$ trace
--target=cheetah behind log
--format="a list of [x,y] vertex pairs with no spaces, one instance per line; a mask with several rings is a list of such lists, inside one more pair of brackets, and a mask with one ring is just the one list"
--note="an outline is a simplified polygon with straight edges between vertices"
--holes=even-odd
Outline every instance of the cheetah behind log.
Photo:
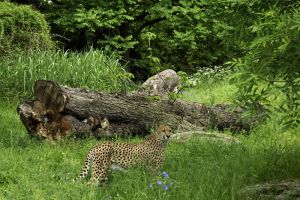
[[140,164],[146,164],[150,166],[156,171],[160,166],[164,160],[165,154],[165,149],[169,138],[172,133],[171,128],[165,125],[160,125],[157,131],[146,138],[143,142],[136,144],[121,143],[107,142],[98,144],[92,148],[89,152],[87,156],[82,170],[80,174],[80,178],[86,178],[91,165],[92,173],[91,182],[98,183],[105,181],[107,179],[107,175],[110,169],[122,169],[126,168]]

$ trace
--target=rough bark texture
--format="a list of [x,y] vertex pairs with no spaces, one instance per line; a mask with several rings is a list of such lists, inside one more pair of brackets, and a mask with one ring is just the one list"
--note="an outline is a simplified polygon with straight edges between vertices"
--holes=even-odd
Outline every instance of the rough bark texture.
[[78,88],[72,88],[59,85],[52,81],[39,80],[35,82],[34,92],[35,100],[21,103],[17,109],[21,119],[30,135],[37,136],[44,138],[57,139],[69,136],[83,136],[92,135],[99,137],[106,135],[143,134],[147,134],[151,128],[161,124],[168,124],[174,129],[190,130],[192,127],[199,128],[215,127],[221,130],[228,129],[236,131],[244,130],[248,130],[252,124],[240,121],[241,111],[229,111],[227,105],[219,105],[212,107],[208,107],[200,104],[185,102],[180,100],[172,101],[150,97],[140,96],[138,93],[129,95],[111,94],[90,91]]

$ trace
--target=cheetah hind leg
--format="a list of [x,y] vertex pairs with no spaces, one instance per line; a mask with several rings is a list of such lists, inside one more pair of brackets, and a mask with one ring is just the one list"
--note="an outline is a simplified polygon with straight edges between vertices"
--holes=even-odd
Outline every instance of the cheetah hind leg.
[[149,170],[150,168],[150,171],[154,173],[158,173],[162,166],[164,160],[164,156],[155,156],[154,158],[150,160],[148,167]]
[[92,177],[88,184],[97,185],[103,185],[107,180],[107,176],[110,168],[111,162],[111,152],[109,149],[106,151],[101,153],[101,155],[97,155],[95,160],[93,161],[92,166]]

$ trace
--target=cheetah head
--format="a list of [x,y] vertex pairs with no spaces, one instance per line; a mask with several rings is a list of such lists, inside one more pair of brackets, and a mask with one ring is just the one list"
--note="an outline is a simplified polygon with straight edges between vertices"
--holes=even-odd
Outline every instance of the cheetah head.
[[160,136],[160,140],[161,139],[165,142],[167,142],[172,134],[172,130],[169,126],[165,125],[160,125],[157,131],[157,132]]

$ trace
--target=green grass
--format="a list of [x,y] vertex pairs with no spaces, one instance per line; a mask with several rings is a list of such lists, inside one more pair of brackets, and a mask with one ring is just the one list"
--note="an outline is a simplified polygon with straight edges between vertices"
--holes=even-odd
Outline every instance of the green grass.
[[[289,133],[281,134],[274,132],[271,122],[267,123],[248,137],[238,136],[243,144],[226,144],[222,142],[214,142],[197,138],[185,143],[170,143],[167,150],[166,160],[161,171],[167,171],[173,184],[166,193],[155,181],[162,178],[143,169],[134,169],[127,172],[114,172],[110,174],[108,183],[102,187],[89,186],[84,182],[75,182],[71,181],[78,176],[88,149],[96,143],[101,142],[91,138],[82,140],[67,140],[54,144],[50,142],[31,139],[27,134],[19,119],[15,110],[16,104],[1,102],[0,127],[1,131],[0,138],[0,199],[109,199],[110,195],[114,199],[208,199],[238,199],[237,192],[245,186],[266,181],[300,177],[300,173],[297,166],[300,166],[300,156],[299,137],[295,134]],[[152,182],[153,188],[148,187]]]
[[[73,199],[150,199],[170,199],[174,200],[189,199],[219,200],[238,199],[238,191],[248,185],[275,180],[299,178],[300,152],[298,130],[291,130],[284,132],[280,132],[280,126],[275,116],[255,129],[250,136],[236,136],[241,140],[241,144],[227,144],[223,142],[214,142],[196,137],[185,143],[170,143],[167,149],[166,160],[159,174],[154,174],[142,168],[133,169],[126,172],[114,172],[109,175],[109,180],[105,186],[99,187],[87,185],[85,181],[72,182],[78,176],[87,152],[95,143],[100,142],[92,138],[79,140],[71,139],[55,143],[34,139],[29,137],[16,112],[17,102],[0,101],[0,199]],[[119,91],[125,83],[121,79],[128,75],[113,56],[108,56],[99,51],[90,51],[82,54],[55,52],[46,52],[28,56],[22,56],[16,60],[1,60],[0,82],[2,86],[0,90],[1,98],[11,100],[14,95],[19,94],[27,96],[31,94],[34,81],[41,78],[55,80],[62,84],[73,86],[109,91]],[[182,99],[211,105],[233,102],[233,96],[237,89],[234,85],[229,85],[227,79],[215,82],[211,79],[200,78],[200,83],[196,88],[186,89]],[[162,187],[156,184],[159,179],[169,184],[171,180],[173,184],[166,193]],[[170,176],[169,180],[161,177],[162,171],[167,171]],[[137,142],[140,138],[123,139],[128,142]],[[149,188],[149,184],[153,184],[153,188]]]
[[88,89],[113,92],[118,91],[125,87],[129,87],[132,83],[128,79],[130,76],[119,63],[118,59],[113,55],[106,55],[101,51],[92,49],[84,53],[80,53],[57,51],[53,51],[35,52],[28,55],[21,55],[16,58],[4,59],[0,60],[0,85],[1,83],[0,93],[2,97],[9,98],[17,96],[30,96],[33,91],[33,84],[38,79],[47,79],[56,81],[60,84],[64,84],[68,86],[90,88]]
[[203,79],[201,84],[200,84],[195,88],[197,89],[193,88],[186,89],[184,93],[182,98],[185,100],[190,101],[201,103],[208,105],[212,105],[224,103],[230,104],[233,103],[234,95],[237,90],[236,86],[234,85],[229,84],[228,78],[223,81],[215,81],[212,79]]

